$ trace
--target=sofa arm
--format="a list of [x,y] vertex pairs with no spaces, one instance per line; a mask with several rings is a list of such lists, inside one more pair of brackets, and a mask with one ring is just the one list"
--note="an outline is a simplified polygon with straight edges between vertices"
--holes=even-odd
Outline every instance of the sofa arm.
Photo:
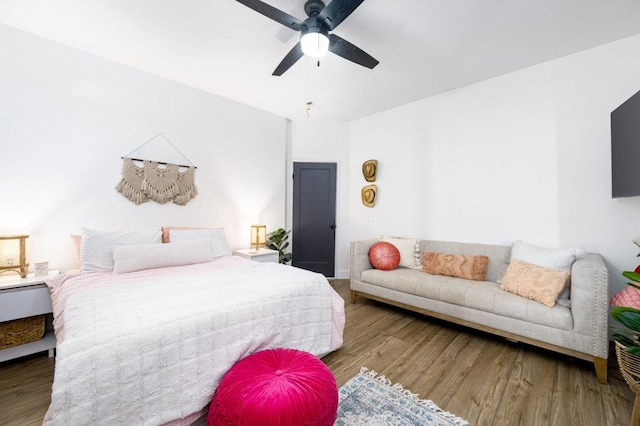
[[360,281],[362,272],[369,269],[373,269],[373,268],[369,261],[368,252],[372,245],[378,241],[377,239],[370,239],[368,240],[364,240],[351,242],[350,251],[350,277],[352,281],[355,280]]
[[574,324],[574,331],[581,334],[592,336],[593,342],[593,355],[606,359],[608,355],[608,328],[609,300],[608,289],[609,285],[608,272],[601,255],[589,253],[579,257],[574,263],[571,272],[571,288],[570,292],[571,306]]

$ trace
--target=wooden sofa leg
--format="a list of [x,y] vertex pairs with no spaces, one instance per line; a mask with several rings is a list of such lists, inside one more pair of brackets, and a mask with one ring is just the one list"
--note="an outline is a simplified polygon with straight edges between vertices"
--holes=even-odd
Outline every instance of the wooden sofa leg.
[[594,357],[594,363],[597,379],[600,383],[606,384],[607,382],[607,359],[605,359],[598,357]]
[[356,292],[352,290],[351,291],[351,303],[354,304],[356,303]]

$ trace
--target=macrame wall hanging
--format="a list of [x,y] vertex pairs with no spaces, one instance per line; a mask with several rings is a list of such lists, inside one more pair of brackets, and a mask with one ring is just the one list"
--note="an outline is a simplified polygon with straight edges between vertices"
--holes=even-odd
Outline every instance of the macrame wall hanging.
[[[122,158],[123,159],[122,178],[115,189],[128,199],[138,205],[151,200],[163,204],[171,201],[178,205],[185,205],[198,194],[195,184],[195,167],[161,132]],[[133,158],[134,153],[139,152],[146,145],[154,141],[163,141],[167,144],[186,161],[188,165],[177,164]],[[142,162],[142,167],[138,166],[135,162]]]

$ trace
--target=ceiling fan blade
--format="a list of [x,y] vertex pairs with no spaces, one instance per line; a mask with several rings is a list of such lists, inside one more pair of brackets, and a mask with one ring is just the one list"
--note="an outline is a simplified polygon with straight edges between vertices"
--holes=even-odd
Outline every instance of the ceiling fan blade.
[[289,52],[277,67],[271,75],[277,76],[281,76],[285,72],[301,58],[304,54],[301,48],[300,42],[298,42]]
[[318,16],[318,20],[325,23],[330,30],[334,29],[354,11],[364,0],[333,0],[322,10]]
[[380,62],[356,46],[334,34],[329,35],[330,42],[329,47],[329,51],[348,60],[368,68],[372,69]]
[[300,31],[303,24],[303,21],[288,14],[274,7],[259,0],[237,0],[238,2],[271,19],[285,26],[297,31]]

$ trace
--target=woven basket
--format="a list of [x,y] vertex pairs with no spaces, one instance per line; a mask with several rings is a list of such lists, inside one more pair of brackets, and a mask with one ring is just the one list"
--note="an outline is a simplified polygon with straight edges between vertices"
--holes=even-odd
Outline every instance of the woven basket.
[[45,315],[41,315],[32,317],[9,321],[0,323],[0,350],[39,340],[44,337],[45,329]]
[[616,341],[615,343],[616,353],[620,371],[625,380],[633,392],[640,395],[640,357],[625,351],[623,345]]

